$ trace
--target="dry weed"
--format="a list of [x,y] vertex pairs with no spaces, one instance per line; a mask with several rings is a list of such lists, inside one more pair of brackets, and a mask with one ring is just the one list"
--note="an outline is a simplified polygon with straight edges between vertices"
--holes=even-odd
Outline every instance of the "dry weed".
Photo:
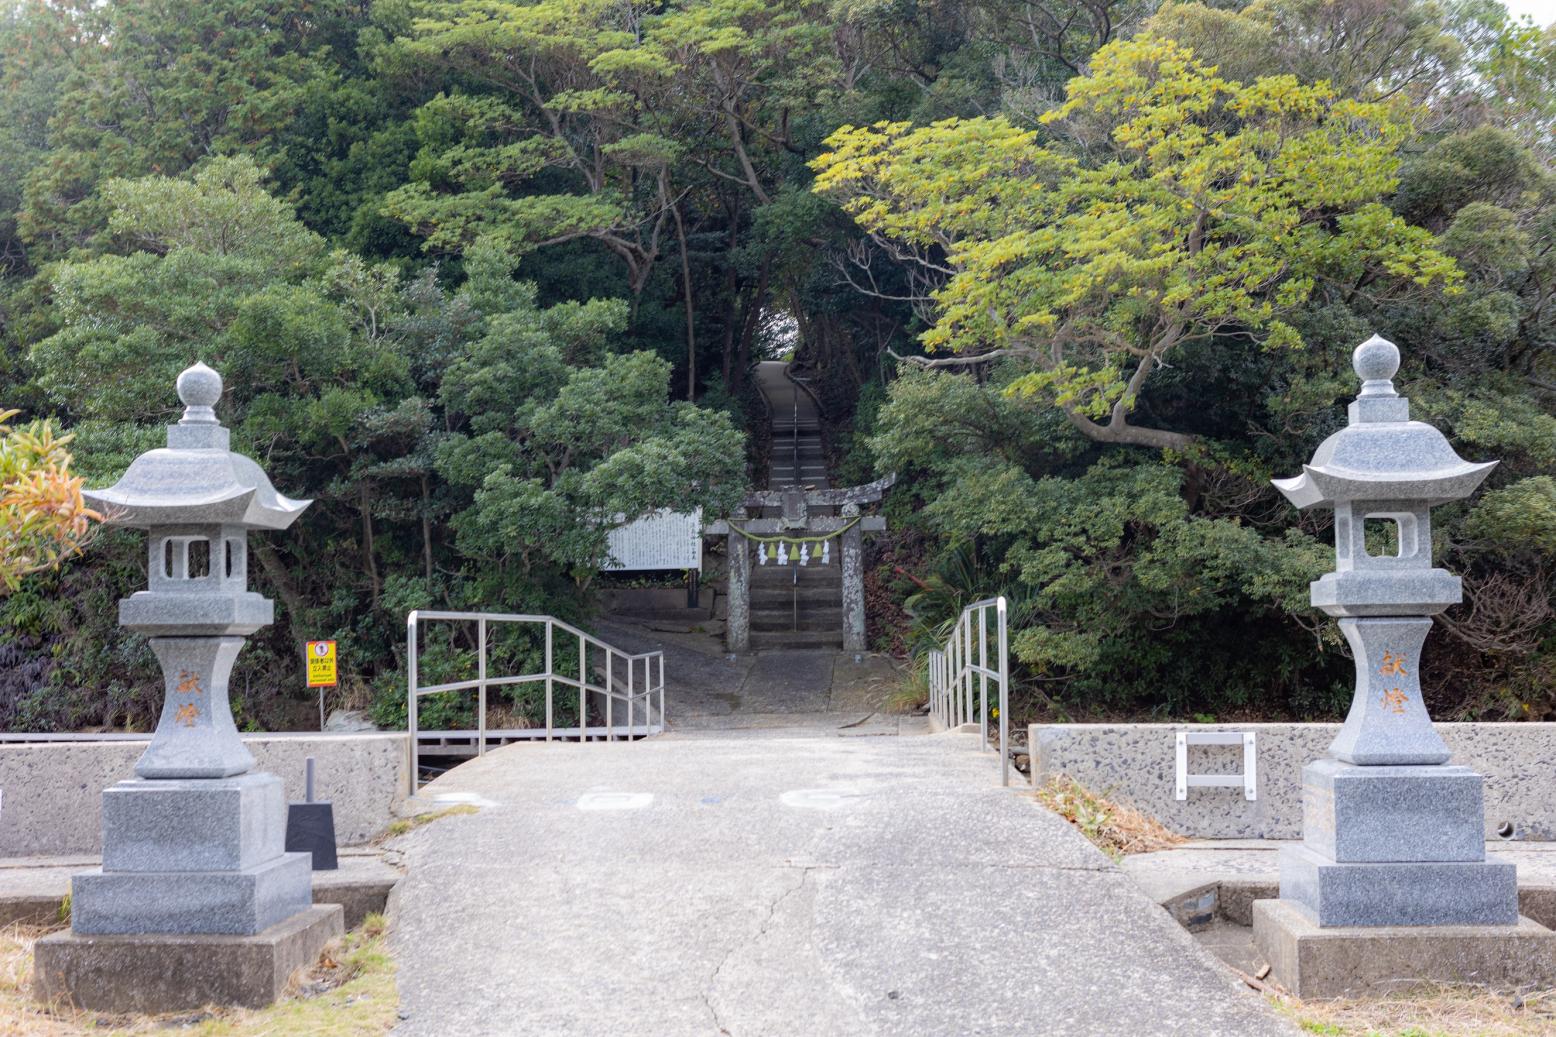
[[1279,1008],[1299,1024],[1304,1032],[1329,1037],[1542,1037],[1556,1033],[1556,991],[1516,994],[1471,987],[1445,987],[1376,999],[1301,1002],[1286,998],[1279,999]]
[[1172,832],[1155,819],[1129,806],[1116,803],[1063,775],[1056,775],[1035,793],[1038,800],[1073,824],[1087,838],[1115,860],[1125,855],[1151,852],[1169,848],[1185,841],[1184,837]]

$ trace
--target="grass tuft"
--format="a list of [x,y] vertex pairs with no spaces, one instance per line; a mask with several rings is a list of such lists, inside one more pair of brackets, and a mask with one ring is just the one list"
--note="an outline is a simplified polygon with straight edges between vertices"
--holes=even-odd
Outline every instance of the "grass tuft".
[[1037,799],[1079,829],[1084,836],[1116,861],[1127,855],[1166,849],[1184,842],[1185,838],[1172,832],[1155,819],[1127,805],[1119,804],[1091,791],[1072,779],[1057,774],[1036,792]]
[[442,818],[455,815],[468,815],[478,813],[479,808],[471,804],[459,804],[436,810],[419,813],[410,817],[397,819],[389,824],[385,830],[383,838],[387,839],[402,836],[422,826]]
[[887,696],[882,706],[884,712],[896,714],[907,714],[917,712],[927,706],[929,695],[927,675],[915,668],[909,670],[904,679]]

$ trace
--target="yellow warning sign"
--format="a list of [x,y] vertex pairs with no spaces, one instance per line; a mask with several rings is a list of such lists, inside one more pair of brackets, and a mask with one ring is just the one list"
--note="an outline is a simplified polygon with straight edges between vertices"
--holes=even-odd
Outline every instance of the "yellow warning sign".
[[311,688],[318,687],[332,687],[337,685],[337,647],[334,640],[307,642],[307,686]]

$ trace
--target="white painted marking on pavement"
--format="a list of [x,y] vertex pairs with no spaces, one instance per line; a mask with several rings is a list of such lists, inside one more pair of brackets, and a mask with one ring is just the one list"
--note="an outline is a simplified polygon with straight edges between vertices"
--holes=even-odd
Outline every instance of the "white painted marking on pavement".
[[481,807],[491,807],[500,805],[494,801],[474,793],[462,792],[449,792],[439,794],[433,797],[434,803],[448,805],[466,804]]
[[848,793],[827,789],[804,789],[787,791],[781,794],[779,800],[783,805],[792,807],[829,810],[838,808],[854,797]]
[[578,809],[591,811],[643,809],[649,806],[653,800],[653,794],[648,793],[599,792],[597,793],[586,793],[580,796],[577,802]]

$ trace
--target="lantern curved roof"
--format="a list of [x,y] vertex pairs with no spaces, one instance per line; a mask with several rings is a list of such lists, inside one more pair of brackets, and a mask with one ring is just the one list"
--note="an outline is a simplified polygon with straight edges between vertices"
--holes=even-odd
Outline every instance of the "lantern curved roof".
[[1375,336],[1356,349],[1352,364],[1363,381],[1363,391],[1351,408],[1351,424],[1325,439],[1299,476],[1272,482],[1297,507],[1360,500],[1414,502],[1430,505],[1469,496],[1498,462],[1472,463],[1461,458],[1439,429],[1423,422],[1408,420],[1408,402],[1394,393],[1391,379],[1398,366],[1398,352],[1392,343]]
[[114,524],[141,528],[178,524],[213,524],[238,525],[254,529],[285,529],[312,503],[290,499],[279,493],[259,466],[249,458],[227,450],[158,448],[139,455],[118,482],[106,489],[84,491],[82,495]]
[[196,364],[179,376],[178,389],[186,408],[183,420],[168,428],[168,447],[149,450],[137,457],[112,487],[83,491],[83,497],[112,524],[141,528],[172,525],[209,524],[236,525],[252,529],[286,529],[313,502],[290,499],[279,493],[256,461],[228,449],[229,433],[216,420],[212,408],[221,395],[221,376],[203,364]]

